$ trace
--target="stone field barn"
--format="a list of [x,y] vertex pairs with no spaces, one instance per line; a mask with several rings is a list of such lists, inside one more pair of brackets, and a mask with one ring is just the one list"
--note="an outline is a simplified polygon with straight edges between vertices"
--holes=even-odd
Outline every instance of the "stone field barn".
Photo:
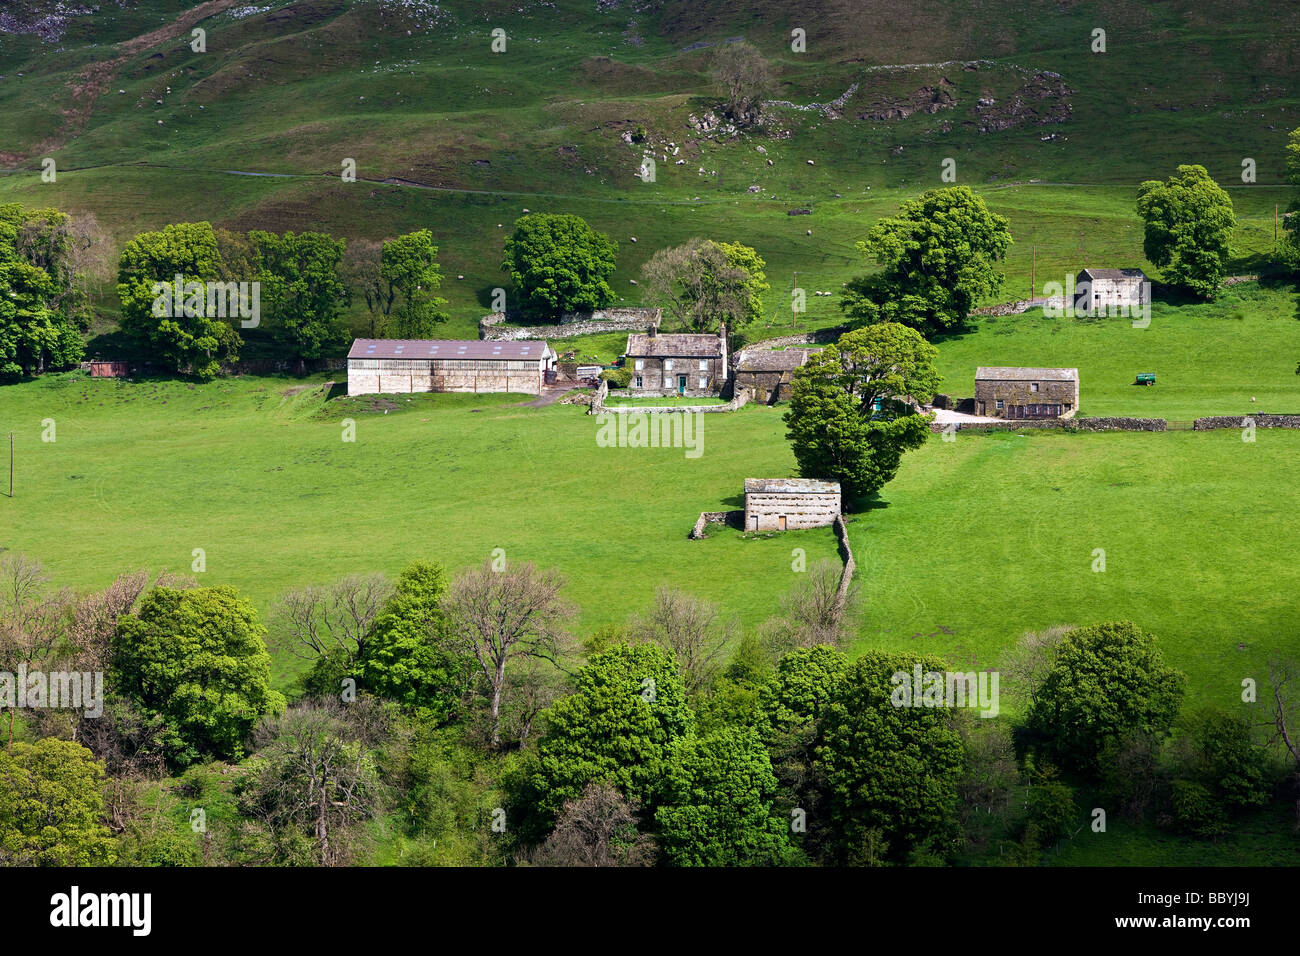
[[734,383],[736,388],[748,388],[755,402],[769,404],[790,399],[794,371],[805,364],[811,356],[821,351],[817,348],[794,348],[779,350],[755,348],[743,349],[734,356]]
[[545,341],[531,340],[500,342],[469,340],[394,340],[356,339],[348,355],[348,395],[439,391],[452,392],[494,392],[540,394],[549,372],[555,372],[556,356]]
[[1150,303],[1151,287],[1148,278],[1140,268],[1118,269],[1083,269],[1076,278],[1074,306],[1076,314],[1117,314],[1121,308],[1129,312],[1135,308],[1139,308]]
[[839,483],[801,478],[771,479],[759,479],[747,478],[745,482],[745,514],[744,523],[746,531],[783,530],[829,526],[841,512],[841,489]]
[[978,367],[975,381],[975,413],[980,416],[1013,419],[1067,418],[1077,412],[1079,397],[1078,369],[987,367]]
[[625,361],[631,372],[628,390],[630,395],[701,397],[720,396],[729,376],[726,330],[724,326],[717,334],[696,334],[660,333],[652,325],[647,333],[633,333],[628,336]]

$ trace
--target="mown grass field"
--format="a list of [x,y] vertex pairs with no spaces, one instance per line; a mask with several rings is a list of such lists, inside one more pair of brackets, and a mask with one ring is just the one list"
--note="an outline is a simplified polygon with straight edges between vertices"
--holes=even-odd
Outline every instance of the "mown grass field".
[[[597,447],[597,420],[571,405],[524,409],[507,396],[418,395],[385,414],[369,399],[325,399],[324,385],[281,378],[242,378],[198,386],[176,381],[114,382],[62,375],[4,389],[0,428],[16,432],[16,497],[1,499],[0,545],[39,556],[60,586],[93,587],[128,569],[188,571],[195,547],[205,550],[204,583],[233,583],[267,612],[283,589],[370,570],[396,574],[407,561],[428,557],[458,570],[504,547],[508,559],[558,568],[567,576],[579,634],[644,609],[661,583],[713,600],[750,629],[775,612],[794,581],[792,549],[805,548],[809,564],[837,557],[829,529],[756,538],[725,530],[697,543],[686,538],[697,512],[741,507],[743,478],[794,473],[779,410],[751,406],[736,414],[702,416],[702,451]],[[1129,617],[1158,634],[1171,660],[1188,673],[1197,699],[1227,703],[1270,653],[1297,647],[1292,601],[1300,575],[1290,556],[1300,525],[1294,505],[1294,463],[1300,453],[1300,434],[1260,430],[1253,445],[1232,430],[1208,433],[960,436],[911,453],[879,506],[851,520],[863,597],[856,648],[881,647],[937,652],[956,665],[996,666],[1006,648],[1028,629]],[[275,679],[287,685],[297,664],[280,649]],[[55,420],[56,442],[41,442],[44,419]],[[342,441],[344,418],[355,420],[355,443]],[[1098,548],[1106,550],[1106,572],[1091,571]]]

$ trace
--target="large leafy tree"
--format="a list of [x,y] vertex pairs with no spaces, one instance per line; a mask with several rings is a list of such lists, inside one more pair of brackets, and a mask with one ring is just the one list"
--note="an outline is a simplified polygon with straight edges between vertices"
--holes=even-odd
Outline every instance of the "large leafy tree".
[[755,250],[745,245],[694,238],[683,245],[660,250],[643,266],[643,277],[650,300],[663,305],[678,327],[699,333],[715,331],[722,322],[730,329],[739,330],[762,316],[764,293],[770,288],[765,275],[765,263]]
[[851,322],[857,325],[891,322],[907,325],[929,335],[961,327],[978,301],[1000,289],[1004,278],[998,267],[1012,242],[1007,219],[989,211],[983,199],[963,185],[929,191],[918,198],[904,202],[898,215],[880,220],[857,246],[858,251],[881,267],[880,272],[850,280],[840,302]]
[[657,841],[666,862],[680,866],[710,866],[779,865],[795,861],[795,854],[789,838],[790,821],[777,815],[773,807],[778,785],[765,748],[753,728],[722,727],[704,737],[688,736],[675,741],[669,771],[662,784],[661,803],[655,814]]
[[589,783],[609,783],[643,807],[653,809],[661,783],[673,763],[673,742],[689,733],[694,723],[677,667],[669,651],[653,643],[632,646],[620,645],[592,657],[576,676],[576,691],[556,701],[543,715],[544,731],[535,754],[530,756],[513,779],[514,802],[530,817],[533,835],[540,835],[536,827],[548,828],[565,803],[579,798]]
[[1225,273],[1235,219],[1231,198],[1210,176],[1205,167],[1197,165],[1179,165],[1175,175],[1164,182],[1153,180],[1143,182],[1138,189],[1137,210],[1144,223],[1144,253],[1150,261],[1162,268],[1165,280],[1208,300],[1214,299]]
[[588,311],[602,308],[614,300],[614,293],[609,283],[615,269],[617,245],[606,235],[596,231],[581,217],[567,214],[534,214],[517,219],[513,232],[505,241],[503,271],[507,272],[529,308],[550,315],[574,311]]
[[941,853],[950,846],[957,832],[957,786],[965,767],[962,741],[943,707],[903,707],[893,704],[891,676],[900,671],[910,675],[918,662],[924,672],[945,671],[944,663],[934,658],[872,651],[857,659],[848,671],[822,719],[823,739],[817,757],[828,787],[836,857],[847,863],[867,862],[883,856],[901,862],[911,850],[924,846]]
[[256,249],[259,266],[256,279],[261,283],[261,300],[276,339],[289,347],[301,358],[320,358],[339,346],[346,337],[339,320],[340,311],[347,294],[340,272],[346,243],[327,234],[315,232],[278,234],[254,230],[248,235]]
[[245,740],[260,717],[282,710],[284,698],[270,687],[270,659],[255,608],[229,586],[181,590],[159,586],[143,598],[136,613],[121,617],[112,644],[111,681],[123,694],[136,702],[147,717],[158,716],[164,723],[169,757],[174,764],[184,766],[204,756],[237,759],[243,755]]
[[438,249],[429,230],[420,230],[384,241],[378,275],[378,295],[387,304],[383,313],[387,320],[385,330],[386,337],[413,339],[430,338],[449,317],[443,309],[448,302],[436,295],[442,279],[437,259]]
[[846,499],[857,503],[874,495],[895,475],[903,453],[926,443],[930,417],[916,414],[911,402],[924,403],[931,399],[940,379],[934,363],[938,351],[914,330],[898,324],[888,323],[853,330],[811,360],[795,373],[790,410],[783,416],[802,476],[839,481]]
[[1026,727],[1040,739],[1044,752],[1066,768],[1092,774],[1099,772],[1099,759],[1105,747],[1134,732],[1159,738],[1167,735],[1178,713],[1184,692],[1185,676],[1165,664],[1153,637],[1130,622],[1110,622],[1072,630],[1056,648],[1054,661],[1027,714]]
[[76,742],[46,737],[34,744],[16,743],[7,751],[0,750],[0,866],[104,866],[112,863],[115,857],[114,842],[103,820],[104,811],[103,796],[104,767],[91,752]]
[[425,719],[440,723],[455,716],[468,682],[468,659],[454,651],[446,631],[446,619],[442,604],[449,586],[442,566],[425,562],[414,562],[401,573],[393,595],[377,618],[363,645],[360,658],[363,685],[375,693],[399,702]]
[[[237,359],[241,337],[226,320],[206,314],[207,283],[221,280],[223,271],[216,236],[209,222],[171,224],[158,231],[141,233],[126,244],[120,259],[116,286],[121,304],[121,328],[163,365],[175,372],[190,372],[203,380],[215,377],[223,363]],[[191,303],[199,308],[185,308],[191,297],[187,292],[179,302],[162,303],[155,291],[155,283],[173,284],[178,275],[183,288],[196,282],[197,293]]]
[[0,381],[40,373],[48,369],[69,367],[81,359],[83,352],[82,333],[87,326],[85,297],[76,280],[74,239],[70,216],[53,209],[28,210],[16,204],[0,204]]
[[722,43],[714,55],[712,65],[712,78],[724,101],[725,111],[737,125],[746,126],[759,122],[762,117],[762,97],[771,85],[771,74],[767,63],[757,48],[745,41]]

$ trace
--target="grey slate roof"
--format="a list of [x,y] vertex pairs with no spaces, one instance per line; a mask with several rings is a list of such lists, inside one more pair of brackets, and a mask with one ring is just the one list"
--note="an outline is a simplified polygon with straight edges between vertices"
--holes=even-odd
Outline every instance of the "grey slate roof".
[[538,340],[523,340],[504,342],[472,340],[408,340],[386,339],[355,339],[348,355],[348,359],[371,358],[384,359],[541,360],[548,352],[547,342]]
[[681,357],[720,358],[724,356],[725,341],[714,334],[683,334],[675,333],[651,335],[644,333],[631,333],[628,338],[626,355],[638,357]]
[[840,494],[840,483],[827,481],[800,478],[766,479],[746,478],[745,483],[745,494],[795,493],[804,494]]
[[1074,368],[991,367],[977,367],[976,380],[1013,381],[1078,381],[1078,369]]
[[1134,278],[1147,279],[1145,274],[1141,268],[1124,268],[1116,269],[1094,268],[1084,268],[1078,275],[1096,279],[1109,279]]
[[791,371],[804,365],[810,357],[821,349],[806,349],[796,348],[783,350],[761,349],[745,349],[738,353],[735,367],[737,372],[780,372]]

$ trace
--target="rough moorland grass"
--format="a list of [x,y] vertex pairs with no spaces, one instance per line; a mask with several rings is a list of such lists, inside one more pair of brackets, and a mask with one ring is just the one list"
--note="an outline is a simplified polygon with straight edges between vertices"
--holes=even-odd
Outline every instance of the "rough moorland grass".
[[[778,409],[751,407],[734,414],[703,416],[703,455],[690,460],[683,449],[599,448],[595,419],[570,406],[525,409],[506,396],[432,395],[325,401],[325,386],[278,378],[242,378],[198,386],[162,380],[127,383],[58,375],[0,391],[0,429],[17,434],[16,497],[1,500],[0,545],[39,556],[60,586],[103,586],[119,571],[141,567],[187,571],[195,548],[205,549],[204,583],[234,583],[266,611],[284,589],[362,571],[396,572],[412,558],[432,558],[454,570],[485,559],[498,546],[513,560],[560,568],[570,581],[566,593],[580,608],[579,633],[645,609],[660,583],[683,588],[720,604],[749,628],[777,611],[778,599],[796,580],[792,549],[805,548],[809,565],[836,554],[828,529],[753,540],[727,529],[698,542],[686,539],[697,512],[741,507],[743,478],[795,473]],[[935,652],[959,666],[996,666],[1024,630],[1129,617],[1158,635],[1170,661],[1187,672],[1196,698],[1227,703],[1273,651],[1295,651],[1292,600],[1300,574],[1290,556],[1300,521],[1292,505],[1298,433],[1261,430],[1252,445],[1237,433],[962,435],[911,453],[879,506],[850,522],[864,600],[856,646]],[[280,648],[275,676],[285,684],[298,665]],[[54,418],[57,441],[41,442],[42,420]],[[356,420],[356,442],[342,442],[344,417]],[[1096,548],[1106,551],[1106,572],[1091,571]]]

